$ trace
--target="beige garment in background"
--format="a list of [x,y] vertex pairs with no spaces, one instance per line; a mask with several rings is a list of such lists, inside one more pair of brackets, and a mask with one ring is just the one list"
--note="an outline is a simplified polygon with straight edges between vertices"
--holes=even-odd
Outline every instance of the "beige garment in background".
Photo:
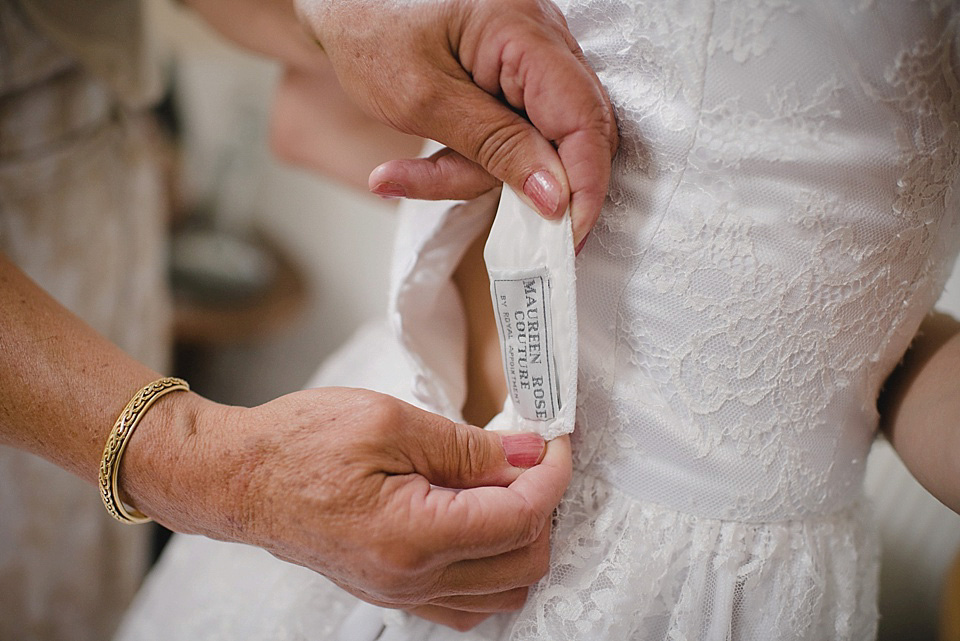
[[[169,338],[169,307],[164,281],[165,200],[144,122],[120,105],[145,104],[151,83],[136,81],[143,52],[137,47],[139,10],[135,2],[48,2],[32,4],[0,0],[0,250],[68,308],[138,359],[162,371],[167,365]],[[62,640],[100,641],[109,637],[141,578],[147,561],[148,530],[114,523],[102,508],[97,490],[43,460],[8,448],[0,448],[0,641]],[[105,439],[111,426],[103,425]]]
[[[141,107],[150,105],[162,89],[157,66],[151,54],[152,42],[143,18],[145,11],[140,0],[97,0],[93,2],[78,0],[0,0],[13,3],[25,19],[54,44],[56,49],[82,64],[85,69],[111,89],[117,98],[129,107]],[[20,73],[31,74],[30,68],[21,68]]]

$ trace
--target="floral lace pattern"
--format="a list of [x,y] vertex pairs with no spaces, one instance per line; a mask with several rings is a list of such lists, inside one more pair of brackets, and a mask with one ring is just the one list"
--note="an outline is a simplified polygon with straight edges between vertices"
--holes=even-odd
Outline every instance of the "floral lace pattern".
[[[602,483],[583,475],[567,495],[558,513],[552,569],[513,627],[513,639],[802,639],[872,639],[876,630],[875,572],[864,576],[858,558],[838,550],[856,550],[867,556],[875,552],[868,519],[862,508],[822,519],[756,525],[706,519],[638,503]],[[770,585],[779,581],[776,576],[791,576],[776,594],[770,594]]]
[[[870,640],[876,633],[877,546],[861,489],[864,464],[877,426],[876,397],[939,293],[960,244],[960,93],[951,57],[957,30],[954,5],[893,0],[804,3],[786,0],[569,0],[560,3],[572,30],[607,89],[618,117],[622,140],[603,214],[576,263],[580,357],[574,478],[555,519],[551,570],[518,614],[492,618],[466,635],[416,619],[388,616],[386,627],[363,639],[435,641],[462,640]],[[142,602],[135,618],[162,631],[169,598]],[[199,574],[197,566],[165,569],[156,583],[171,590]],[[302,603],[289,603],[272,613],[279,631],[304,614]],[[430,273],[403,283],[434,282],[442,267],[433,262]],[[405,296],[430,302],[436,291],[405,290]],[[454,211],[433,238],[459,227]],[[216,606],[229,613],[232,596],[223,593]],[[339,605],[328,610],[343,636]],[[411,214],[403,224],[424,227],[424,218]],[[433,321],[449,329],[454,314]],[[196,628],[167,638],[189,638]]]
[[[884,380],[939,293],[956,252],[955,235],[941,230],[957,226],[958,89],[948,43],[956,28],[943,10],[934,22],[917,6],[900,45],[879,60],[866,49],[844,70],[849,54],[835,45],[807,55],[802,67],[783,64],[791,43],[806,39],[824,21],[848,17],[802,15],[788,2],[714,3],[698,22],[688,7],[650,7],[643,39],[606,30],[606,58],[597,66],[614,102],[621,92],[640,94],[647,118],[635,118],[624,135],[640,137],[625,148],[655,147],[664,163],[644,162],[645,172],[630,172],[618,165],[606,210],[577,271],[584,324],[612,328],[583,349],[581,414],[592,426],[579,435],[579,464],[637,497],[693,513],[728,519],[777,520],[843,509],[857,499],[864,461],[876,424],[874,402]],[[904,8],[886,4],[872,8],[871,19],[890,19]],[[662,53],[681,40],[691,51],[666,57]],[[573,3],[569,22],[577,30],[580,3]],[[588,35],[595,33],[597,20],[584,21]],[[650,67],[651,51],[659,51],[659,66]],[[769,80],[762,91],[750,90],[759,79]],[[646,4],[634,3],[633,12],[648,11]],[[854,20],[844,28],[864,28]]]

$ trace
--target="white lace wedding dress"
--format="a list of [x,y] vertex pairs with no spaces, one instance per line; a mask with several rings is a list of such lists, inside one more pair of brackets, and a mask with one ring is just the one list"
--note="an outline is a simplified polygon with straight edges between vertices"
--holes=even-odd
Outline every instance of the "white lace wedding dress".
[[[574,478],[555,519],[551,569],[519,614],[497,616],[466,635],[363,605],[318,577],[254,549],[183,537],[174,543],[134,607],[119,638],[132,639],[475,639],[694,640],[872,639],[876,632],[877,547],[861,488],[865,461],[877,427],[877,394],[942,288],[960,244],[960,97],[955,10],[949,2],[893,0],[706,0],[686,1],[570,0],[559,4],[616,107],[622,140],[604,213],[577,261],[580,360]],[[455,416],[464,396],[463,318],[449,278],[467,244],[483,228],[497,201],[490,195],[460,206],[409,204],[398,241],[391,319],[398,333],[364,332],[327,365],[318,382],[372,386]]]

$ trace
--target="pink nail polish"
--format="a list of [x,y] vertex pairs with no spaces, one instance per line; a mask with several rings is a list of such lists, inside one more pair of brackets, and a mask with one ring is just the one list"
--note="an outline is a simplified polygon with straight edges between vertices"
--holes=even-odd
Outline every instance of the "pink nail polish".
[[547,171],[542,170],[528,176],[523,187],[524,194],[534,202],[541,213],[548,218],[555,218],[558,214],[557,209],[561,194],[561,188],[559,183],[553,175]]
[[502,445],[508,462],[514,467],[529,468],[539,463],[545,451],[546,443],[542,437],[534,433],[525,433],[521,434],[505,434],[501,436]]
[[371,191],[375,194],[385,199],[402,198],[406,197],[406,192],[402,185],[390,182],[384,182],[376,185]]

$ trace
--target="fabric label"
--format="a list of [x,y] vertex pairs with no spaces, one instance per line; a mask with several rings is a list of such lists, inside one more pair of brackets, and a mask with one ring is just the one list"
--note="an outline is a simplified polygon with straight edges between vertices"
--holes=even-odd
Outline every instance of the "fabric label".
[[550,313],[550,281],[545,267],[520,273],[512,273],[510,278],[493,278],[492,289],[508,390],[521,416],[529,420],[544,421],[554,419],[561,406],[554,354],[553,328]]

